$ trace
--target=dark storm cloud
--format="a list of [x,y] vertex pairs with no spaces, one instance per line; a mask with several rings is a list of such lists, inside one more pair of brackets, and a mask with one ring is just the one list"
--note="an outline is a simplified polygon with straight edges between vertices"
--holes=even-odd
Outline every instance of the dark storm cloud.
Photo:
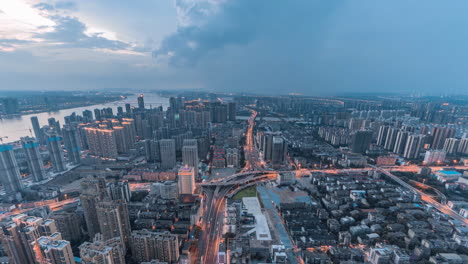
[[385,1],[364,0],[360,1],[266,1],[233,0],[229,1],[205,1],[200,4],[195,1],[177,1],[181,16],[190,23],[181,25],[175,33],[165,39],[160,48],[152,52],[156,58],[167,57],[171,66],[182,68],[190,68],[197,72],[207,88],[228,91],[251,91],[280,93],[291,92],[301,92],[311,94],[327,94],[341,92],[385,92],[389,91],[426,92],[466,92],[468,63],[468,38],[466,28],[468,24],[468,2],[460,0],[446,2],[433,0],[427,1],[407,1],[403,0]]

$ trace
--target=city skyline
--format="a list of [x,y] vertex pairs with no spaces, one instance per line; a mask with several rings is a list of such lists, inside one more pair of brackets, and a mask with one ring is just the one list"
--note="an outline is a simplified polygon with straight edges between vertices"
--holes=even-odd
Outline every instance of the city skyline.
[[[140,1],[136,3],[102,0],[91,3],[73,0],[67,1],[12,0],[0,2],[0,76],[4,82],[0,89],[45,90],[71,90],[121,88],[134,89],[179,89],[227,92],[248,92],[254,90],[260,93],[300,93],[308,95],[334,95],[357,92],[404,92],[412,94],[466,94],[467,79],[464,73],[468,65],[466,46],[468,42],[464,27],[468,22],[465,14],[468,7],[467,1],[457,0],[446,4],[436,0],[411,2],[400,0],[382,3],[371,1],[342,1],[338,3],[327,1],[296,1],[286,4],[280,1],[252,3],[244,0],[214,1]],[[115,14],[108,14],[111,8]]]

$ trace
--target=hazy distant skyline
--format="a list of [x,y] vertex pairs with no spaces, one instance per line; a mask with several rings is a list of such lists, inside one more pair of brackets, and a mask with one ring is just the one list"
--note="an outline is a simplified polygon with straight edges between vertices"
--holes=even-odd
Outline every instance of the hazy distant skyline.
[[246,0],[141,0],[137,1],[115,0],[80,1],[76,0],[0,0],[0,90],[64,90],[119,88],[148,89],[198,89],[206,91],[267,93],[282,94],[294,92],[312,95],[328,95],[357,92],[395,92],[437,94],[449,93],[468,94],[468,15],[468,2],[464,0],[441,1],[437,0],[395,0],[391,1],[353,0],[256,1]]

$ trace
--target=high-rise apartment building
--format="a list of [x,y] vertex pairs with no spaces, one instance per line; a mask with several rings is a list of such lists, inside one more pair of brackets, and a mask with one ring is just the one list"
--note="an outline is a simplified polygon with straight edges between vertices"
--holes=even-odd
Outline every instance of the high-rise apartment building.
[[111,200],[106,198],[98,202],[96,207],[99,224],[100,231],[102,235],[104,240],[108,240],[117,237],[121,239],[126,248],[128,248],[128,243],[131,231],[129,215],[127,204],[124,200]]
[[50,218],[54,220],[58,231],[61,233],[63,239],[69,241],[78,241],[82,238],[81,226],[82,222],[80,217],[77,213],[64,211],[58,211],[51,213]]
[[372,140],[372,131],[360,130],[362,131],[357,131],[352,134],[351,139],[351,151],[355,153],[365,153],[365,152],[368,148]]
[[103,199],[107,196],[106,184],[103,178],[94,177],[90,177],[85,179],[81,182],[80,200],[83,208],[86,224],[89,237],[94,237],[96,233],[100,233],[100,229],[99,222],[97,212],[97,203]]
[[460,142],[458,146],[457,153],[465,155],[468,154],[468,138],[462,138],[460,141]]
[[35,136],[37,141],[42,145],[46,145],[46,143],[45,138],[40,126],[37,116],[32,116],[31,119],[31,121],[34,133]]
[[50,131],[50,130],[46,132],[47,146],[52,164],[53,170],[56,172],[61,172],[66,170],[61,143],[62,139],[58,134],[56,131]]
[[174,234],[167,232],[153,232],[145,229],[143,230],[137,230],[132,232],[130,242],[132,253],[133,258],[138,262],[147,262],[155,259],[166,262],[171,263],[177,262],[179,258],[179,247],[178,236]]
[[125,252],[123,244],[119,238],[115,238],[107,240],[103,240],[101,236],[97,235],[93,242],[85,242],[79,246],[81,260],[83,264],[125,264]]
[[176,165],[176,155],[175,140],[173,139],[163,139],[159,141],[160,152],[161,162],[161,167],[164,169],[171,169],[175,167]]
[[39,151],[39,145],[34,138],[28,137],[21,138],[21,143],[25,153],[29,171],[36,182],[41,181],[45,179],[45,172],[43,164],[43,160]]
[[80,150],[80,140],[78,132],[76,127],[69,125],[64,125],[62,130],[62,134],[64,142],[65,148],[67,151],[68,160],[73,164],[80,164],[81,160]]
[[432,140],[431,148],[434,149],[442,149],[444,145],[446,139],[449,138],[453,137],[455,134],[455,129],[453,128],[438,127],[434,127],[431,132]]
[[388,130],[388,131],[384,146],[385,149],[388,150],[393,151],[395,147],[397,137],[399,130],[399,129],[392,127]]
[[419,158],[421,152],[424,146],[426,140],[426,136],[425,135],[417,134],[413,134],[408,136],[408,138],[403,155],[405,158],[410,159],[415,159]]
[[287,149],[287,145],[283,137],[281,136],[274,136],[272,140],[271,161],[272,164],[276,165],[281,164],[285,161],[286,157]]
[[127,202],[130,202],[131,197],[131,193],[129,185],[127,181],[119,181],[115,182],[107,183],[107,195],[110,199],[115,200],[123,200]]
[[386,126],[382,125],[383,126],[380,126],[377,139],[377,145],[384,146],[385,144],[386,139],[388,134],[388,132],[390,128],[390,126]]
[[13,151],[13,145],[5,144],[0,144],[0,180],[4,188],[7,193],[14,192],[18,192],[22,190],[23,186],[21,180],[21,176],[18,164]]
[[187,167],[180,168],[178,172],[178,186],[179,194],[193,194],[195,190],[196,187],[195,182],[195,174],[194,169],[193,167],[189,167],[185,166]]
[[231,121],[236,121],[236,103],[234,102],[229,102],[228,105],[228,120]]
[[116,136],[115,135],[115,131],[110,129],[96,128],[90,127],[86,127],[85,130],[88,146],[91,154],[101,157],[105,158],[114,159],[118,156]]
[[443,149],[449,155],[457,154],[459,152],[457,152],[459,147],[460,141],[460,139],[454,138],[447,138],[445,141]]
[[409,132],[407,131],[401,130],[399,131],[398,131],[396,139],[395,144],[393,151],[394,152],[398,154],[403,154],[409,134]]
[[186,139],[183,141],[182,154],[182,161],[184,166],[189,166],[194,168],[195,176],[198,175],[198,165],[199,161],[198,156],[198,143],[196,139]]
[[44,220],[40,217],[30,216],[20,214],[12,217],[10,221],[1,226],[0,231],[0,238],[11,263],[32,264],[74,264],[73,255],[68,241],[62,240],[61,234],[57,232],[54,220]]
[[57,237],[57,233],[50,236],[44,236],[37,239],[37,243],[39,247],[41,253],[41,257],[36,256],[36,261],[40,264],[75,264],[75,262],[71,246],[69,241],[63,240]]

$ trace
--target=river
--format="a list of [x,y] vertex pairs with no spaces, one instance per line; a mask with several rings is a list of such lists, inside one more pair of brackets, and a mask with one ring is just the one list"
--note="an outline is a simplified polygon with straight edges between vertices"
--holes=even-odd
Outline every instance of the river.
[[[16,141],[25,136],[31,136],[29,129],[33,130],[30,118],[37,115],[40,126],[47,125],[47,119],[53,117],[63,125],[64,123],[64,117],[70,115],[74,112],[78,115],[82,115],[82,112],[87,109],[92,111],[97,108],[106,108],[111,107],[115,115],[117,112],[117,107],[121,106],[125,109],[125,104],[129,103],[133,106],[137,107],[137,95],[133,95],[126,98],[126,99],[119,101],[102,104],[86,106],[60,110],[52,112],[45,112],[19,116],[6,119],[0,119],[0,137],[9,137],[7,138],[2,138],[4,143]],[[165,110],[169,105],[169,98],[163,97],[156,94],[145,94],[144,97],[145,107],[150,109],[150,105],[154,108],[162,105]]]

